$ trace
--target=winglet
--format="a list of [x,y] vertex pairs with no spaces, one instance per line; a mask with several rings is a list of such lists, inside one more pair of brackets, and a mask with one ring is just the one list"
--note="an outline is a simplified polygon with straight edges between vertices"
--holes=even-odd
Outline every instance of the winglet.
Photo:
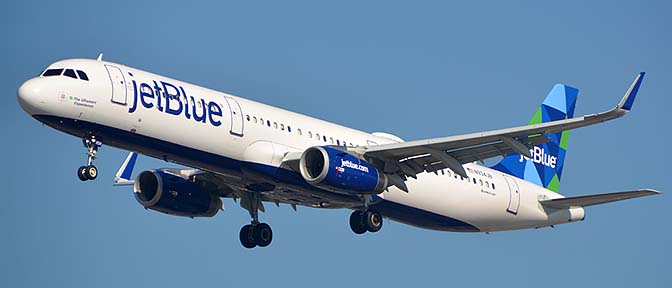
[[617,107],[624,110],[629,111],[631,110],[633,104],[645,74],[645,72],[640,72],[631,85],[620,102]]
[[130,179],[138,155],[134,152],[130,152],[116,174],[113,185],[118,186],[129,185],[133,185],[134,181]]

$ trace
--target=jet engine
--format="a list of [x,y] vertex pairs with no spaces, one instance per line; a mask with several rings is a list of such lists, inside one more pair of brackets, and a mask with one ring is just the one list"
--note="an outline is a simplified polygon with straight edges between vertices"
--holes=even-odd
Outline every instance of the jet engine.
[[300,158],[299,167],[303,179],[313,186],[334,192],[348,194],[377,194],[383,192],[388,186],[388,177],[368,162],[344,151],[327,146],[317,146],[306,149]]
[[162,170],[149,170],[141,172],[137,177],[134,184],[134,194],[137,201],[146,208],[171,215],[189,217],[211,217],[215,215],[222,206],[221,198],[206,190],[197,184],[178,175]]

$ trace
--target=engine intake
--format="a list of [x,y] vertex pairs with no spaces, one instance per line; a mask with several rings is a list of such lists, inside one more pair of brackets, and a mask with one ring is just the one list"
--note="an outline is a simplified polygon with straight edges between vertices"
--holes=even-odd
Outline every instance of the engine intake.
[[306,149],[300,158],[299,167],[302,176],[310,185],[334,192],[350,194],[378,194],[385,190],[388,186],[388,180],[387,176],[379,171],[372,165],[366,161],[346,152],[327,146],[317,146]]
[[222,206],[221,198],[205,190],[197,184],[182,177],[162,170],[149,170],[141,172],[136,178],[134,186],[134,194],[137,201],[146,208],[171,215],[189,217],[211,217],[215,215]]

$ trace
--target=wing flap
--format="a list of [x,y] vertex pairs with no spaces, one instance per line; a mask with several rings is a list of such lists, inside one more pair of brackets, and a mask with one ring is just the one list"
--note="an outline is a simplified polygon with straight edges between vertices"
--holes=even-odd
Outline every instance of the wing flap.
[[602,204],[634,198],[660,194],[658,191],[650,189],[641,189],[643,190],[638,190],[619,192],[602,194],[598,194],[581,196],[562,198],[539,201],[542,206],[559,209],[566,209],[572,207],[583,207]]

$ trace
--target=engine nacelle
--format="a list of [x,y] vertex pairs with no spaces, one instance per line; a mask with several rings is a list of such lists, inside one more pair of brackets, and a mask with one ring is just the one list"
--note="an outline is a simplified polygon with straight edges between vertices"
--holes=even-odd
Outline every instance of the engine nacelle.
[[383,192],[388,186],[388,180],[387,176],[366,161],[348,153],[337,149],[326,146],[318,146],[309,148],[301,155],[299,166],[301,175],[307,182],[314,186],[337,193],[356,194],[377,194]]
[[215,215],[222,206],[221,198],[205,190],[195,183],[177,175],[161,170],[149,170],[141,172],[137,177],[134,184],[134,194],[137,201],[146,208],[172,215],[190,217],[211,217]]

